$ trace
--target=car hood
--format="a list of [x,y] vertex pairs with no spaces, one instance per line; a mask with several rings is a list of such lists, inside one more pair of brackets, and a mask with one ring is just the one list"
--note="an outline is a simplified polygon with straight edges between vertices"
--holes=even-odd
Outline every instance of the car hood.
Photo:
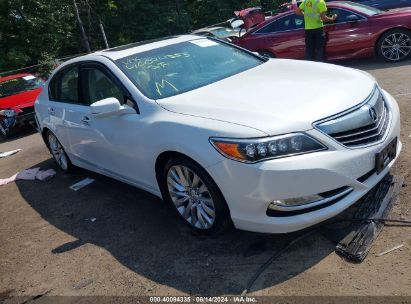
[[223,121],[255,128],[269,135],[281,134],[285,133],[312,129],[312,123],[343,111],[362,103],[371,93],[375,85],[375,80],[364,72],[335,65],[283,59],[273,59],[257,67],[198,89],[157,101],[160,105],[169,111]]
[[378,16],[392,16],[390,15],[399,16],[407,16],[411,14],[411,7],[405,7],[401,8],[398,8],[390,9],[386,11],[385,11],[381,14],[375,15]]
[[42,88],[32,90],[23,92],[13,95],[5,97],[0,98],[0,109],[13,109],[17,110],[21,108],[24,108],[29,106],[33,106],[35,101],[37,97],[40,93],[42,89]]

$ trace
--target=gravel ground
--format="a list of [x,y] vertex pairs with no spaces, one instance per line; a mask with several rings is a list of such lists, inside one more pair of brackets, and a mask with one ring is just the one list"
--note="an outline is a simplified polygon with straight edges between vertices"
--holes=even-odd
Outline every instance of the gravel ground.
[[[0,151],[22,148],[20,153],[0,160],[0,178],[6,178],[21,170],[32,167],[55,168],[58,175],[49,182],[21,181],[0,187],[0,302],[10,296],[23,296],[36,303],[35,295],[96,296],[210,295],[239,295],[257,269],[275,252],[290,242],[298,234],[280,235],[266,235],[234,230],[215,238],[195,236],[171,214],[169,209],[162,201],[148,193],[97,174],[81,170],[69,176],[59,172],[39,135],[29,131],[0,144]],[[411,229],[402,227],[385,227],[366,260],[360,264],[349,263],[334,253],[334,244],[318,233],[295,245],[270,266],[259,278],[250,292],[250,296],[288,296],[292,295],[325,296],[371,296],[411,296]],[[405,177],[406,186],[402,188],[400,199],[393,212],[395,218],[411,218],[411,175],[411,61],[391,65],[367,60],[342,62],[347,66],[363,69],[374,75],[382,86],[396,98],[401,108],[403,151],[392,173]],[[95,178],[96,182],[76,192],[67,188],[85,177]],[[375,254],[400,244],[405,244],[402,248],[380,257]]]

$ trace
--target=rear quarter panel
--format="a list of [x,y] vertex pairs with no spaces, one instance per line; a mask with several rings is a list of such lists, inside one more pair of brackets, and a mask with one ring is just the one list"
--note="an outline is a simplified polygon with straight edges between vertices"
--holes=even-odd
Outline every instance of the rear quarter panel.
[[393,14],[377,16],[370,18],[370,32],[374,33],[373,40],[373,45],[376,46],[376,45],[383,34],[390,30],[394,29],[399,28],[411,31],[411,8],[409,13],[405,15],[401,15],[393,13]]

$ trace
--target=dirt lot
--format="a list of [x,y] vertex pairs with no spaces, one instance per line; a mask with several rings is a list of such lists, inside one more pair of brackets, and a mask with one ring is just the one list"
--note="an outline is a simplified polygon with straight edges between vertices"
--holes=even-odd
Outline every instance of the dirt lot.
[[[60,172],[49,182],[20,181],[0,187],[0,301],[9,296],[64,295],[69,296],[86,295],[137,296],[163,295],[239,295],[257,269],[275,252],[290,242],[298,234],[282,235],[265,235],[233,230],[217,238],[199,237],[194,235],[177,220],[162,201],[148,193],[102,176],[81,170],[73,175],[65,175]],[[385,227],[366,260],[360,264],[349,263],[334,253],[335,245],[318,233],[295,245],[270,266],[260,277],[250,292],[251,296],[288,296],[292,295],[329,296],[342,295],[411,296],[411,228],[397,227]],[[404,177],[407,185],[402,189],[400,203],[394,208],[393,218],[411,218],[411,61],[398,64],[377,63],[369,60],[342,63],[346,65],[368,71],[378,79],[379,83],[398,100],[401,110],[403,151],[393,173]],[[0,178],[6,178],[21,170],[32,167],[51,168],[58,170],[39,135],[32,131],[0,143],[0,151],[22,148],[20,153],[0,160]],[[93,177],[97,181],[76,193],[67,187],[85,177]],[[375,255],[398,244],[405,244],[402,248],[381,257]],[[41,299],[31,299],[34,303]]]

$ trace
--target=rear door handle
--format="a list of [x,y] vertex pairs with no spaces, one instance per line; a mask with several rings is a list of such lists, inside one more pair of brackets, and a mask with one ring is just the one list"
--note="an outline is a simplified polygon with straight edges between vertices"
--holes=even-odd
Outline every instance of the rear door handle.
[[90,118],[86,116],[84,116],[81,121],[84,125],[89,125],[90,121]]
[[51,115],[54,115],[55,113],[55,112],[54,108],[49,107],[48,109],[48,113]]

